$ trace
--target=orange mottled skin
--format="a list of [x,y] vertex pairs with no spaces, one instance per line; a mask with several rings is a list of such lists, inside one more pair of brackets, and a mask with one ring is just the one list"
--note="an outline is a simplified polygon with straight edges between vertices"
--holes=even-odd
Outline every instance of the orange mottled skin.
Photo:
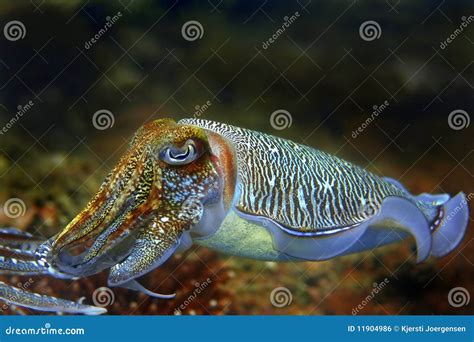
[[[236,178],[236,169],[233,149],[227,142],[216,134],[193,125],[179,124],[169,118],[151,122],[140,128],[133,138],[127,151],[104,181],[97,193],[86,206],[59,234],[42,244],[15,232],[11,245],[16,246],[24,237],[32,241],[35,248],[33,252],[23,248],[20,252],[27,256],[28,260],[12,259],[10,273],[47,274],[60,278],[71,278],[88,276],[109,268],[109,286],[119,286],[140,291],[152,296],[171,299],[174,295],[160,295],[146,289],[135,280],[158,267],[170,257],[178,247],[182,250],[188,248],[194,237],[206,233],[207,220],[203,220],[205,209],[227,211],[232,203]],[[31,293],[0,282],[0,299],[5,298],[18,305],[46,311],[97,314],[105,313],[105,309],[65,300]]]
[[[233,152],[221,137],[197,127],[189,125],[181,125],[170,119],[152,121],[140,128],[133,138],[128,150],[106,179],[97,193],[82,212],[53,240],[51,254],[52,264],[63,271],[74,272],[69,266],[62,267],[64,262],[58,257],[63,252],[81,259],[76,268],[81,268],[81,272],[90,273],[87,269],[88,264],[97,272],[97,265],[93,263],[102,258],[121,242],[132,235],[137,239],[160,240],[166,241],[155,247],[163,252],[177,242],[182,232],[188,230],[199,221],[202,213],[192,208],[190,215],[183,214],[188,208],[186,202],[191,200],[201,205],[223,199],[226,207],[230,205],[235,185],[235,166],[233,162]],[[159,157],[161,150],[167,146],[182,147],[190,138],[194,141],[201,154],[197,160],[185,166],[177,166],[169,165]],[[140,257],[147,258],[145,253]],[[162,217],[167,222],[161,222]],[[110,266],[104,262],[104,267]]]

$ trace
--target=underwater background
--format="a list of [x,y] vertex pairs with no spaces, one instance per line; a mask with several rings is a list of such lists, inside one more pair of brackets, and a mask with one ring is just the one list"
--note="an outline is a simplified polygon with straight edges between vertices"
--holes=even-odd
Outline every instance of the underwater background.
[[[265,1],[162,1],[140,0],[100,1],[6,1],[0,1],[0,206],[15,198],[23,204],[21,215],[7,215],[0,209],[0,226],[13,226],[48,238],[59,231],[82,209],[126,148],[130,137],[143,123],[160,118],[201,117],[273,134],[335,154],[380,175],[399,179],[412,193],[464,193],[474,199],[474,162],[473,125],[469,126],[474,109],[474,5],[472,1],[345,1]],[[86,279],[66,281],[45,277],[0,277],[2,281],[40,293],[91,303],[103,294],[109,314],[132,315],[157,314],[270,315],[473,314],[474,281],[473,212],[464,242],[448,256],[417,265],[412,255],[415,243],[410,241],[323,262],[285,263],[260,262],[233,257],[194,246],[187,253],[175,257],[141,281],[148,287],[163,293],[177,292],[176,300],[161,300],[123,289],[105,289],[107,272]],[[2,314],[37,314],[29,310],[8,306]],[[452,293],[461,290],[462,303],[453,302]]]

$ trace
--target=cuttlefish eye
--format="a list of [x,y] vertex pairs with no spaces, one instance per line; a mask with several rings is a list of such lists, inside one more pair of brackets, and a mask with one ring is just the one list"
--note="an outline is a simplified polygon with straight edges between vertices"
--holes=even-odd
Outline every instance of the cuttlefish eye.
[[197,147],[196,142],[192,140],[189,140],[180,148],[173,146],[168,146],[161,151],[160,155],[160,159],[166,163],[170,165],[185,165],[190,163],[194,161],[200,157],[201,153],[200,149]]

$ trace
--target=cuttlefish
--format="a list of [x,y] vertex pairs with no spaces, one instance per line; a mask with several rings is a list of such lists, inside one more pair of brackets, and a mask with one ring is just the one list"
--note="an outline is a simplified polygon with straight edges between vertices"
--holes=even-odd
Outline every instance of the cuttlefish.
[[[110,268],[108,285],[141,291],[153,297],[166,298],[174,297],[152,292],[140,284],[136,279],[158,268],[174,254],[185,251],[194,243],[222,252],[246,258],[274,261],[319,261],[377,248],[412,236],[416,244],[416,258],[419,263],[430,256],[442,257],[457,247],[465,234],[468,222],[468,208],[465,195],[429,194],[413,195],[395,179],[383,178],[330,154],[274,136],[221,123],[199,119],[186,119],[176,122],[170,119],[161,119],[144,125],[134,136],[126,153],[85,208],[57,235],[43,243],[15,229],[2,229],[2,247],[14,252],[12,256],[0,258],[0,272],[10,274],[46,275],[68,279],[83,278]],[[0,283],[0,298],[18,305],[40,310],[92,314],[104,313],[106,309],[53,297],[36,294],[2,283]]]

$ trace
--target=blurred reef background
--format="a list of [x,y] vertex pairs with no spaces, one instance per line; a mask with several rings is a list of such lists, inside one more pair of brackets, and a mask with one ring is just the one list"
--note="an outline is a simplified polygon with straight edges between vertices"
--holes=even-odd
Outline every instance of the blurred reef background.
[[[12,1],[0,0],[0,186],[0,204],[17,197],[25,203],[25,213],[13,219],[0,210],[0,226],[11,226],[50,237],[67,224],[88,201],[126,147],[131,134],[145,122],[163,117],[182,118],[195,116],[228,123],[277,135],[330,152],[379,174],[399,179],[413,192],[474,193],[473,126],[465,125],[474,112],[474,30],[472,1],[353,1],[349,0],[327,1],[306,0],[290,1],[153,1],[149,0],[91,1]],[[318,263],[282,264],[239,259],[194,246],[187,254],[177,256],[142,280],[147,286],[164,293],[178,291],[177,300],[158,300],[130,291],[114,289],[115,299],[108,309],[111,314],[310,314],[354,314],[354,309],[365,303],[356,314],[473,314],[473,301],[457,308],[449,303],[448,294],[454,287],[463,287],[474,297],[474,228],[472,222],[461,246],[447,257],[417,265],[412,255],[414,244],[410,241],[359,254]],[[75,300],[83,297],[91,304],[93,291],[106,285],[106,273],[73,282],[35,277],[29,290]],[[280,308],[269,300],[273,289],[284,286],[291,294],[291,303]],[[271,124],[273,112],[288,113],[292,123],[283,129]],[[365,22],[375,22],[375,38],[359,30]],[[189,300],[197,287],[209,278],[212,282],[194,300]],[[105,113],[109,120],[101,129],[93,119],[96,113]],[[449,119],[451,113],[460,114],[464,123],[454,129]],[[13,21],[20,21],[19,36],[4,29]],[[29,281],[20,277],[0,277],[13,285]],[[366,297],[387,278],[387,285],[370,300]],[[198,36],[183,29],[192,22]]]

